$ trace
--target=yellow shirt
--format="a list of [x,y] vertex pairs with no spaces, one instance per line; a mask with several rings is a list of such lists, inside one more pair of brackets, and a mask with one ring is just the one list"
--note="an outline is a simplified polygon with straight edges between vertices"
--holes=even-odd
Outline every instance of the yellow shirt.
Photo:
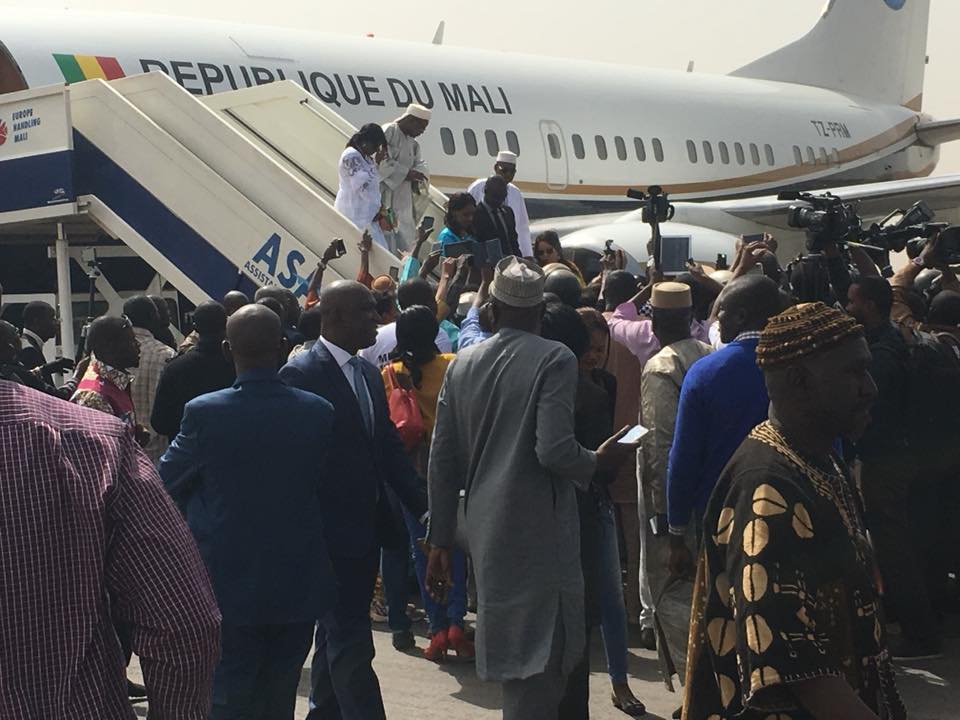
[[[452,353],[440,353],[430,362],[421,367],[422,379],[421,388],[413,388],[424,422],[428,437],[432,435],[436,414],[437,401],[449,363],[456,357]],[[409,373],[400,361],[396,361],[392,363],[393,370],[398,376],[403,375],[409,378]],[[387,369],[383,369],[383,377],[388,396],[392,387]]]

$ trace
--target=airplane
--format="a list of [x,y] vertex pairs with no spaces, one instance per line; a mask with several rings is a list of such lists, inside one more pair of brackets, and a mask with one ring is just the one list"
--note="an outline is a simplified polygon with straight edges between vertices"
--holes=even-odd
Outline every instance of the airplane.
[[517,180],[534,219],[634,209],[624,190],[659,183],[676,201],[725,199],[772,194],[785,187],[805,189],[926,177],[936,168],[940,144],[960,137],[960,119],[937,122],[921,111],[930,0],[831,0],[813,30],[798,40],[725,76],[653,70],[585,61],[494,52],[440,45],[343,36],[300,30],[137,14],[5,9],[0,38],[0,92],[100,77],[110,79],[153,70],[165,72],[193,94],[206,94],[285,79],[296,81],[354,125],[393,120],[410,101],[433,108],[432,125],[420,140],[434,186],[447,193],[465,189],[474,178],[490,175],[497,151],[509,148],[519,155]]

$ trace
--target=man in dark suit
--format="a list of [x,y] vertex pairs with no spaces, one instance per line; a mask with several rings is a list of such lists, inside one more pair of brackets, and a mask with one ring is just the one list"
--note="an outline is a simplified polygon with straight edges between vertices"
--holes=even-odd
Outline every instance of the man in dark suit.
[[184,512],[211,578],[222,615],[222,656],[214,677],[212,720],[255,718],[262,720],[292,720],[300,674],[310,648],[315,622],[335,605],[336,586],[324,536],[320,509],[326,485],[341,480],[328,472],[326,463],[332,440],[333,407],[323,399],[280,382],[275,368],[287,351],[278,317],[267,307],[251,304],[234,313],[227,326],[227,347],[237,369],[235,386],[199,397],[186,405],[181,431],[160,462],[160,474],[170,494]]
[[426,510],[425,484],[412,466],[390,418],[380,371],[356,355],[358,351],[375,343],[378,318],[374,295],[360,283],[341,280],[325,288],[321,296],[322,334],[312,349],[293,358],[279,373],[284,382],[324,397],[335,406],[332,449],[325,472],[336,481],[324,485],[323,519],[339,591],[336,609],[317,624],[309,720],[383,720],[385,714],[378,681],[372,667],[374,652],[369,613],[376,577],[381,540],[393,530],[387,492],[393,492],[415,517],[422,517]]
[[498,238],[503,256],[512,255],[520,257],[521,253],[519,246],[514,212],[506,203],[508,188],[506,180],[498,175],[493,175],[486,181],[484,189],[484,199],[478,204],[473,223],[474,236],[477,241],[483,242]]
[[193,315],[193,325],[198,338],[192,348],[171,359],[161,372],[149,421],[156,432],[167,437],[172,441],[179,432],[185,405],[191,400],[207,393],[230,387],[236,378],[232,363],[224,356],[222,345],[225,337],[227,314],[224,306],[217,302],[209,301],[199,304]]
[[37,371],[46,384],[54,385],[53,374],[73,369],[74,365],[73,361],[67,358],[60,358],[48,364],[43,352],[43,347],[46,342],[56,337],[59,328],[56,310],[46,302],[32,301],[24,307],[22,319],[22,347],[17,359],[29,370]]

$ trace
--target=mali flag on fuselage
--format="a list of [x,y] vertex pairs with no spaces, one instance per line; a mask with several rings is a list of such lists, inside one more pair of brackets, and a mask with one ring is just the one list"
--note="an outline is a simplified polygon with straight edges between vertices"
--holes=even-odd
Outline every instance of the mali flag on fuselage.
[[55,54],[53,55],[67,83],[72,83],[97,78],[109,80],[125,77],[125,73],[116,58],[99,56],[83,55]]

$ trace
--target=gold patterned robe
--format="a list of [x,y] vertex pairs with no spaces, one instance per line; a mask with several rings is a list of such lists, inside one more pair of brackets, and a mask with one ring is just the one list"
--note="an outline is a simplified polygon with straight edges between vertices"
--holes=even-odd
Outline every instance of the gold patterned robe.
[[805,720],[811,717],[796,701],[789,684],[824,676],[843,677],[882,718],[899,720],[907,716],[895,686],[880,611],[872,551],[864,529],[859,495],[839,459],[830,471],[814,466],[796,454],[768,421],[754,430],[726,467],[713,494],[705,516],[703,550],[699,568],[692,616],[684,719],[717,720],[736,717],[745,720]]

